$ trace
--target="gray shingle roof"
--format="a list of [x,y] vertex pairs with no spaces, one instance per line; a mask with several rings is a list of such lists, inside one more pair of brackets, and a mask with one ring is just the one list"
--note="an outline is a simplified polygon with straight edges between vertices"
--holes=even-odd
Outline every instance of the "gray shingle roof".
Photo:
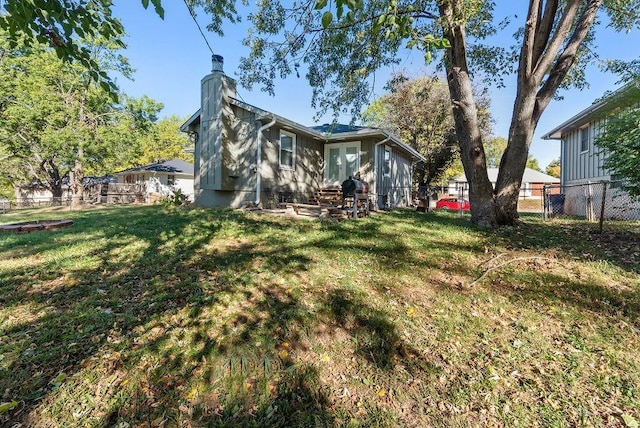
[[131,168],[118,173],[137,172],[148,171],[155,172],[178,173],[193,175],[194,173],[194,164],[178,159],[173,159],[167,161],[149,164],[137,167]]
[[[522,182],[525,183],[559,183],[560,179],[543,173],[529,168],[526,168],[523,175]],[[497,168],[488,168],[487,171],[490,182],[494,183],[497,182],[497,178],[499,169]],[[453,179],[453,181],[458,182],[467,182],[465,174],[463,174]]]

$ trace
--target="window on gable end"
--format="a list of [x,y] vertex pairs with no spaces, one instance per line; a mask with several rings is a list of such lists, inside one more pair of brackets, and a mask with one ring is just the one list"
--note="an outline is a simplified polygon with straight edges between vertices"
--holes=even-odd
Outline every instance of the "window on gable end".
[[589,128],[588,126],[586,127],[581,129],[580,132],[580,152],[587,152],[589,149]]

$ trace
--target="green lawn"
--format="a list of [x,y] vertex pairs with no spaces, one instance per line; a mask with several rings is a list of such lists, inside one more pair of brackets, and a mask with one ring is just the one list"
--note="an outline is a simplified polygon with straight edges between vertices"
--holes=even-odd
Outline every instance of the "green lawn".
[[0,233],[0,404],[0,426],[70,427],[113,426],[271,426],[294,427],[325,426],[636,426],[640,418],[640,224],[606,224],[604,234],[596,234],[597,225],[566,220],[544,223],[532,216],[523,227],[489,231],[476,228],[458,214],[400,211],[339,223],[295,219],[227,210],[167,209],[160,206],[129,206],[76,211],[22,211],[0,216],[0,223],[49,218],[72,218],[76,223],[70,228],[21,234]]

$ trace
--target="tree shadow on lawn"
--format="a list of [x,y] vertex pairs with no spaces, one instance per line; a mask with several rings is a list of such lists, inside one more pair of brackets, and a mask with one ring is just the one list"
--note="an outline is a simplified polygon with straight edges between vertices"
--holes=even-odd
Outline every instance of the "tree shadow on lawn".
[[[18,400],[21,404],[0,420],[39,425],[69,423],[68,413],[54,414],[51,409],[82,404],[62,401],[65,379],[82,384],[83,371],[111,358],[117,359],[104,376],[115,370],[134,372],[149,351],[163,363],[149,375],[150,389],[158,391],[153,401],[143,398],[126,403],[99,402],[92,423],[120,418],[134,422],[156,417],[160,411],[176,414],[185,395],[179,384],[168,385],[166,377],[192,380],[193,375],[216,378],[215,373],[201,365],[212,356],[241,355],[247,348],[253,351],[247,355],[262,356],[256,349],[258,339],[273,353],[286,344],[293,350],[304,352],[313,320],[309,317],[307,304],[301,304],[296,297],[278,288],[273,278],[279,275],[293,278],[315,261],[306,252],[315,246],[337,250],[370,251],[363,243],[375,236],[400,253],[407,249],[391,234],[382,235],[373,223],[366,230],[354,224],[330,226],[326,237],[291,246],[281,235],[315,227],[309,223],[252,217],[232,211],[194,211],[167,213],[149,208],[108,210],[76,214],[74,227],[56,235],[57,243],[38,235],[22,236],[0,243],[2,250],[37,259],[39,254],[55,251],[62,241],[66,247],[82,246],[87,235],[74,233],[79,228],[93,238],[90,265],[73,268],[73,255],[10,270],[0,278],[0,306],[16,308],[17,318],[0,332],[0,351],[4,357],[0,372],[0,389],[3,401]],[[297,416],[277,422],[283,426],[317,420],[329,425],[332,417],[325,407],[326,395],[315,383],[313,367],[303,366],[281,372],[268,388],[266,398],[255,404],[247,390],[231,396],[222,408],[203,404],[198,409],[214,426],[219,421],[251,424],[261,413],[270,422],[275,404],[282,413],[289,405]],[[325,303],[340,323],[347,310],[355,316],[354,332],[372,331],[383,340],[362,350],[364,356],[379,353],[371,362],[385,369],[399,351],[393,325],[381,313],[370,319],[363,315],[367,305],[338,296]],[[247,306],[236,315],[216,322],[206,316],[224,314],[224,305],[246,302]],[[194,349],[181,349],[179,331],[177,347],[167,338],[178,328],[188,331]],[[252,235],[261,235],[264,246],[246,238]],[[373,253],[375,257],[387,256],[385,248]],[[272,360],[284,365],[286,358],[270,356]],[[182,311],[188,310],[188,321],[183,321]],[[222,411],[223,418],[207,411]],[[212,338],[210,329],[220,329]],[[219,248],[216,240],[225,240]],[[344,246],[345,235],[351,240]],[[216,308],[212,313],[202,308]],[[20,319],[20,312],[29,314]]]
[[[237,235],[259,233],[271,227],[268,221],[256,221],[230,211],[202,212],[203,218],[187,215],[172,216],[170,222],[149,208],[132,212],[118,211],[90,213],[75,226],[88,230],[90,235],[104,238],[92,254],[92,266],[65,271],[64,267],[74,264],[55,260],[32,266],[11,268],[0,280],[0,304],[4,307],[17,307],[16,317],[22,312],[28,315],[24,319],[16,318],[2,332],[0,347],[4,363],[0,371],[0,391],[4,392],[3,401],[16,399],[24,404],[11,415],[22,418],[58,387],[59,373],[70,378],[91,356],[112,352],[125,352],[139,329],[158,317],[177,312],[194,301],[198,295],[200,275],[207,270],[247,262],[252,256],[245,246],[215,257],[204,268],[194,269],[193,255],[199,253],[206,257],[204,248],[222,232]],[[56,244],[35,234],[20,237],[7,247],[20,249],[22,258],[27,251],[34,257],[44,252],[56,250]],[[279,265],[269,266],[272,270],[298,267],[304,261],[292,256],[284,256]],[[56,236],[64,239],[67,246],[82,245],[83,233],[74,238],[71,230]],[[126,253],[125,246],[133,240],[141,244],[138,253]],[[220,231],[230,223],[234,225],[232,230]],[[203,233],[194,233],[192,228],[200,229]]]
[[[602,262],[619,268],[633,276],[640,274],[640,228],[634,223],[608,224],[603,234],[595,233],[596,225],[580,221],[544,222],[524,218],[525,223],[519,227],[489,230],[473,226],[467,218],[454,217],[449,213],[432,215],[404,212],[398,214],[400,221],[418,222],[426,225],[437,225],[436,229],[460,231],[466,229],[484,238],[477,241],[475,250],[471,245],[467,250],[478,255],[484,254],[480,247],[486,246],[488,252],[483,259],[490,260],[503,251],[513,250],[515,255],[498,259],[496,263],[504,262],[514,257],[549,258],[551,264],[546,272],[546,263],[523,260],[500,269],[482,280],[485,286],[506,294],[512,299],[525,302],[529,299],[543,300],[551,305],[569,305],[582,312],[591,312],[615,319],[623,319],[637,326],[640,312],[640,289],[613,284],[599,284],[597,279],[584,277],[573,269],[567,271],[567,277],[554,272],[555,262],[566,259],[572,262]],[[465,293],[473,292],[466,288],[464,283],[452,284],[451,280],[457,278],[478,278],[481,274],[479,266],[469,266],[459,272],[441,270],[441,279],[435,278],[431,284],[444,289]],[[447,242],[441,242],[438,247],[446,252]],[[496,285],[488,285],[497,274]],[[459,251],[461,247],[453,246],[452,250]],[[528,265],[524,270],[522,264]]]
[[507,228],[501,229],[497,232],[506,240],[511,248],[529,250],[557,250],[578,260],[591,261],[602,260],[612,264],[632,273],[640,274],[640,226],[636,223],[611,223],[605,226],[603,233],[599,233],[597,224],[583,221],[569,221],[527,222],[524,218],[525,223],[517,228]]
[[595,314],[609,320],[614,324],[621,320],[625,320],[636,328],[640,328],[640,288],[620,287],[608,284],[597,284],[587,280],[570,279],[552,272],[538,272],[530,274],[536,278],[528,281],[526,286],[513,286],[517,281],[503,281],[486,286],[505,295],[512,301],[525,304],[528,302],[537,301],[553,307],[559,308],[569,306],[579,311],[589,318]]
[[409,221],[417,221],[427,224],[438,225],[438,229],[469,230],[487,238],[486,244],[490,245],[500,238],[499,244],[505,245],[507,249],[540,251],[549,250],[556,250],[580,260],[590,261],[602,260],[634,273],[640,273],[640,225],[636,222],[610,222],[605,224],[603,233],[599,233],[597,224],[579,220],[552,220],[544,222],[538,216],[522,215],[520,219],[524,222],[518,227],[505,227],[494,230],[482,228],[471,224],[468,216],[458,216],[451,213],[434,213],[426,214],[404,212],[400,215]]

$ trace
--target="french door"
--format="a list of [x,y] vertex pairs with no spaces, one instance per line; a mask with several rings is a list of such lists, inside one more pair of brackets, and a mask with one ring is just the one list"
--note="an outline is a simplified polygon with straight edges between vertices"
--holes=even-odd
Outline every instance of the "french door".
[[325,186],[340,186],[344,180],[350,177],[355,177],[360,169],[360,152],[361,144],[358,140],[357,142],[339,143],[326,144],[324,158],[325,162],[324,183]]

